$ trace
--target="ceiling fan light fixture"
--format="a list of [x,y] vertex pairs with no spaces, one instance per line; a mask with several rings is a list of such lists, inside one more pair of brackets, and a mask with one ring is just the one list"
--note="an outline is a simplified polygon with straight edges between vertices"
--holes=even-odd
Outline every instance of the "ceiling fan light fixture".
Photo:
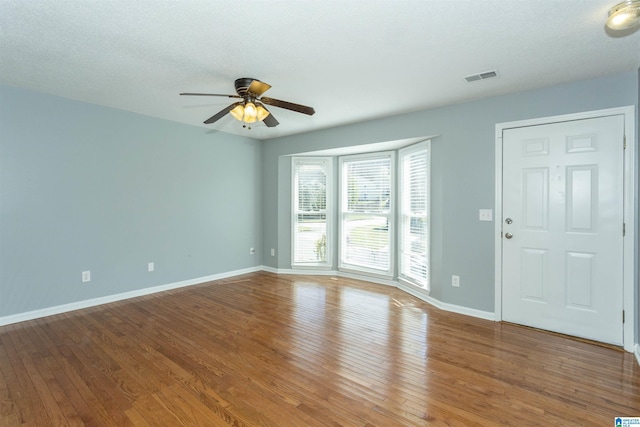
[[235,80],[235,86],[237,95],[233,95],[210,93],[198,93],[184,92],[179,95],[199,96],[211,96],[231,98],[236,98],[241,100],[228,106],[204,121],[205,124],[211,124],[216,122],[229,113],[235,119],[243,123],[243,128],[251,129],[250,124],[259,121],[264,122],[266,127],[274,127],[280,124],[264,105],[281,108],[295,112],[310,115],[315,114],[315,110],[311,107],[277,99],[264,97],[260,98],[263,93],[272,87],[268,84],[252,78],[240,78]]
[[243,121],[244,113],[244,109],[245,111],[244,105],[240,104],[233,108],[230,112],[230,113],[233,117],[239,121]]
[[608,13],[608,18],[606,22],[607,27],[613,30],[624,30],[640,26],[640,0],[626,0],[611,8]]
[[258,121],[262,121],[267,117],[269,116],[270,112],[265,109],[261,104],[258,104],[256,108],[257,110],[257,119]]
[[244,121],[248,123],[252,123],[256,121],[257,119],[257,109],[254,103],[250,101],[245,103],[244,110]]

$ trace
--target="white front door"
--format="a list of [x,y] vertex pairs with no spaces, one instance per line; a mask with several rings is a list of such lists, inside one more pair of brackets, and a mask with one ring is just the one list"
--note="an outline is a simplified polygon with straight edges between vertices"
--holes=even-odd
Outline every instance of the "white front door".
[[623,345],[623,191],[624,155],[623,151],[624,115],[609,116],[503,130],[502,231],[502,320],[619,345]]

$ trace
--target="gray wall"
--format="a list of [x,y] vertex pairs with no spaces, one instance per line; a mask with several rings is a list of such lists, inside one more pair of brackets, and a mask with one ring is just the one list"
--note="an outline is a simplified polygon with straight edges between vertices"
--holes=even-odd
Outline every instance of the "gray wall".
[[[8,87],[0,87],[0,317],[18,313],[262,265],[261,178],[261,143],[254,140],[134,114]],[[92,282],[81,283],[82,270],[91,270]],[[147,264],[155,261],[155,272],[147,273]],[[257,248],[256,255],[249,255],[249,247]]]
[[[496,123],[629,105],[639,105],[638,74],[634,72],[449,106],[263,142],[13,88],[0,86],[0,317],[47,307],[266,264],[275,268],[290,269],[290,159],[290,154],[437,134],[432,140],[432,295],[440,301],[493,312],[494,296],[493,224],[478,222],[478,208],[494,208],[494,131]],[[87,285],[80,282],[80,272],[91,269],[93,278]],[[461,275],[461,288],[449,286],[451,273]],[[154,260],[157,271],[146,273],[146,263]],[[250,246],[257,247],[256,255],[248,255]],[[275,258],[269,255],[270,247],[277,250]]]
[[[494,164],[495,127],[497,123],[631,105],[638,104],[638,80],[636,72],[597,79],[577,82],[543,89],[496,97],[356,124],[271,140],[266,143],[263,150],[264,234],[264,254],[272,248],[277,248],[276,258],[265,254],[264,261],[269,267],[287,269],[291,267],[290,182],[291,177],[289,159],[283,156],[311,151],[431,135],[439,135],[432,139],[432,218],[431,267],[432,296],[444,302],[487,311],[494,311],[494,223],[478,221],[478,208],[494,208],[495,197]],[[457,289],[450,286],[451,274],[461,275],[461,286]]]

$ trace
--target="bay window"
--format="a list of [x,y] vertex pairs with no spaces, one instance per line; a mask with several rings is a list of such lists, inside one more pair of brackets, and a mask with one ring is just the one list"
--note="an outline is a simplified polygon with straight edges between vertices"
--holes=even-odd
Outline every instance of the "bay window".
[[[292,267],[336,268],[341,271],[366,274],[392,280],[397,279],[407,285],[429,290],[430,224],[430,142],[428,140],[394,151],[338,156],[338,172],[331,171],[337,157],[293,157],[292,165]],[[331,206],[332,179],[338,179],[338,208],[334,210]],[[337,266],[333,264],[332,250],[338,251]],[[335,220],[338,230],[332,229]],[[337,241],[332,241],[332,237],[338,235]]]
[[427,141],[399,150],[399,245],[400,249],[399,258],[399,278],[407,281],[412,284],[428,290],[429,286],[429,174],[430,142]]
[[332,158],[294,158],[292,163],[293,181],[293,206],[292,261],[292,266],[312,266],[317,267],[330,266],[330,219],[328,215],[329,200],[328,193],[331,188],[331,172]]
[[388,276],[393,276],[394,216],[394,152],[340,157],[340,168],[341,191],[340,198],[340,268]]

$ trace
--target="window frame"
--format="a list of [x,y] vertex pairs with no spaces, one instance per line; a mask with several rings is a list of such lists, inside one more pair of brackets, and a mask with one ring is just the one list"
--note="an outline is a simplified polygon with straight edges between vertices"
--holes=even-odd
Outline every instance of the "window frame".
[[[332,265],[334,243],[333,240],[333,225],[334,221],[333,204],[333,157],[317,157],[293,156],[291,163],[291,263],[292,268],[299,268],[330,269]],[[324,164],[326,177],[325,192],[325,207],[324,211],[325,217],[325,260],[316,262],[296,262],[296,228],[298,224],[298,214],[303,213],[298,208],[297,179],[298,165],[317,165]]]
[[[339,156],[338,161],[339,165],[338,170],[339,191],[338,212],[339,241],[338,252],[338,270],[342,271],[375,276],[387,279],[393,279],[395,273],[396,245],[396,181],[397,177],[396,170],[396,151],[380,151],[367,153],[344,156]],[[366,160],[386,159],[389,158],[390,176],[390,189],[388,213],[367,213],[373,216],[386,216],[388,220],[389,236],[389,262],[387,270],[374,269],[344,262],[345,252],[347,248],[345,230],[345,215],[353,214],[344,210],[348,205],[346,200],[348,180],[345,175],[345,165],[351,161]]]
[[[398,216],[398,280],[406,284],[428,291],[430,290],[430,268],[431,250],[430,246],[431,238],[431,146],[431,140],[426,140],[398,150],[398,208],[397,212]],[[425,283],[421,283],[417,280],[409,275],[405,274],[403,262],[403,250],[404,246],[403,237],[405,233],[404,227],[406,226],[404,221],[405,215],[413,216],[411,212],[405,213],[404,209],[405,203],[404,197],[409,189],[403,186],[405,168],[403,159],[420,151],[426,151],[426,210],[424,215],[426,230],[424,243],[426,250],[426,276]]]

